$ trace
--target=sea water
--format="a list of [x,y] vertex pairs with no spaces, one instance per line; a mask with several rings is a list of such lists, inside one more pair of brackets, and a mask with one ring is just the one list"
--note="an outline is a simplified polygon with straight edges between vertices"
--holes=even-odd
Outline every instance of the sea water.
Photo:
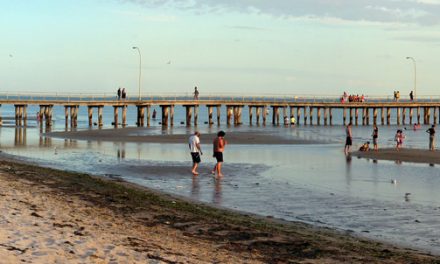
[[[246,123],[240,126],[209,126],[204,124],[208,115],[201,108],[199,129],[202,133],[202,145],[209,150],[211,139],[203,138],[203,134],[223,129],[229,134],[239,131],[254,133],[263,132],[270,136],[298,139],[321,143],[301,145],[243,145],[238,142],[228,145],[225,152],[224,178],[216,179],[209,173],[215,163],[208,150],[203,157],[199,177],[193,177],[190,172],[191,163],[186,141],[179,144],[142,143],[89,141],[49,138],[43,134],[48,130],[30,119],[26,127],[18,127],[7,118],[0,130],[0,145],[3,152],[16,158],[36,162],[44,166],[99,175],[103,177],[118,177],[148,187],[228,208],[293,221],[300,221],[316,225],[344,230],[351,233],[440,254],[440,172],[437,165],[407,163],[361,159],[354,156],[345,156],[343,152],[345,137],[344,127],[340,125],[330,126],[251,126]],[[415,131],[409,126],[379,126],[379,147],[393,147],[395,143],[393,139],[397,129],[403,129],[406,136],[404,147],[417,148],[427,148],[428,142],[427,126]],[[142,130],[142,134],[190,134],[195,128],[188,128],[178,122],[184,119],[184,111],[177,110],[176,117],[177,122],[173,128],[162,128],[156,119],[151,127]],[[372,126],[354,126],[353,131],[355,147],[371,139]],[[50,131],[64,131],[64,108],[55,108],[55,122]],[[78,130],[97,129],[88,127],[87,112],[80,109]],[[110,128],[113,111],[104,111],[105,128]],[[133,127],[135,122],[135,109],[129,108],[128,123]],[[2,106],[2,116],[6,117],[14,111]],[[29,107],[30,111],[39,109]]]

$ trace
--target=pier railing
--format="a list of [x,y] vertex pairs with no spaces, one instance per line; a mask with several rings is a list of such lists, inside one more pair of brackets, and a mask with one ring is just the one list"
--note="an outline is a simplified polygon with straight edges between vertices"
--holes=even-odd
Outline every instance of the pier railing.
[[[18,93],[0,92],[0,101],[5,102],[23,101],[32,102],[38,102],[42,101],[53,102],[117,102],[123,100],[127,102],[159,102],[163,101],[170,102],[194,101],[193,95],[189,93],[175,94],[160,94],[142,95],[140,99],[136,96],[131,96],[124,99],[118,99],[116,95],[107,93],[44,93],[26,92]],[[216,101],[242,103],[333,103],[341,103],[341,96],[331,95],[318,95],[274,94],[252,95],[226,94],[208,94],[199,96],[198,101]],[[365,97],[365,102],[379,103],[382,102],[395,102],[393,96],[374,95]],[[417,98],[416,102],[440,102],[440,95],[424,95]],[[410,102],[409,98],[399,99],[399,102]]]

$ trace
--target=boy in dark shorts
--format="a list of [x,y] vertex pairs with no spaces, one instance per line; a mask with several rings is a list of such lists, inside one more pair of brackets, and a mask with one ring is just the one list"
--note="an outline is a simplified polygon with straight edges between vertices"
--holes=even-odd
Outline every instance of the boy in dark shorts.
[[213,169],[212,174],[216,174],[220,177],[224,176],[223,175],[221,171],[221,167],[223,162],[223,153],[225,146],[227,143],[225,139],[224,140],[225,132],[223,131],[219,131],[216,138],[214,139],[213,144],[213,150],[214,152],[213,157],[215,157],[217,162],[214,168]]
[[202,153],[200,143],[200,134],[197,130],[189,139],[189,143],[190,153],[192,158],[193,164],[192,169],[192,173],[193,175],[197,175],[199,174],[197,171],[198,165],[201,161],[200,155],[202,155]]

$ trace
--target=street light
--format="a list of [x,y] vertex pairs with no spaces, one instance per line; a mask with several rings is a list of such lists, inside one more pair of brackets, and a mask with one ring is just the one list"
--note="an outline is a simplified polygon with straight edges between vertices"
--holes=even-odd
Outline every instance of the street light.
[[417,95],[416,88],[417,75],[416,64],[416,60],[412,57],[406,57],[406,59],[411,59],[413,61],[414,69],[414,100],[416,97],[416,93]]
[[132,49],[136,49],[138,51],[139,57],[139,91],[138,98],[140,102],[141,99],[141,64],[142,66],[141,53],[139,47],[132,47]]

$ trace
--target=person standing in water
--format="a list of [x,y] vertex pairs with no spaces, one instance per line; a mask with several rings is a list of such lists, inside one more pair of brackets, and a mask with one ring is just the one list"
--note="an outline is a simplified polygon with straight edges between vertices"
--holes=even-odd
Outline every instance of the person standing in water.
[[224,138],[226,133],[223,131],[219,131],[216,138],[214,139],[213,144],[213,150],[214,152],[213,157],[215,157],[217,162],[215,166],[212,171],[212,174],[216,174],[220,177],[224,176],[223,175],[221,170],[223,161],[223,155],[224,149],[227,143],[225,139]]
[[429,149],[430,151],[434,151],[435,149],[435,125],[432,125],[432,127],[425,131],[428,133],[429,133]]
[[344,151],[346,155],[348,154],[352,145],[352,127],[351,129],[352,124],[351,122],[347,125],[346,130],[346,141]]
[[373,142],[374,150],[377,151],[378,151],[378,129],[377,125],[374,125],[373,128],[373,134],[372,132]]
[[193,163],[192,167],[192,171],[191,171],[193,175],[197,175],[199,174],[197,171],[198,165],[201,161],[201,157],[199,157],[203,154],[201,149],[200,140],[200,134],[197,130],[193,135],[189,137],[189,146],[192,159]]

